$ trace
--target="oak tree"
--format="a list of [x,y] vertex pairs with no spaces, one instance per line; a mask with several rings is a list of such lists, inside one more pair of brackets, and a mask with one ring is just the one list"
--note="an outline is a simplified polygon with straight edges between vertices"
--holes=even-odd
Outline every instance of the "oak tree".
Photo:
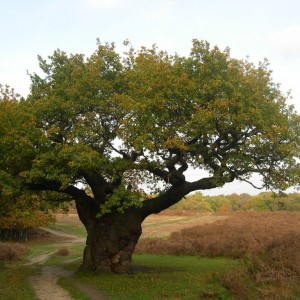
[[[151,214],[158,213],[174,204],[191,192],[220,187],[235,180],[250,181],[252,173],[260,174],[264,188],[280,190],[299,185],[299,148],[300,127],[299,117],[292,107],[286,104],[287,98],[273,81],[266,60],[257,66],[248,61],[231,58],[229,49],[221,50],[203,41],[194,40],[189,56],[172,55],[155,47],[136,50],[126,43],[127,51],[121,55],[116,51],[114,44],[103,44],[99,42],[96,51],[88,57],[81,54],[69,55],[57,49],[48,59],[38,58],[43,75],[31,74],[31,94],[19,104],[19,110],[27,115],[21,127],[26,129],[19,149],[1,159],[1,168],[18,183],[18,189],[25,189],[29,192],[51,191],[75,199],[79,216],[88,233],[82,267],[89,270],[109,270],[120,273],[128,271],[133,251],[142,231],[141,225],[144,219]],[[207,175],[192,181],[187,180],[186,171],[191,168],[205,170]],[[16,164],[9,170],[9,163]],[[19,144],[12,140],[10,145]]]

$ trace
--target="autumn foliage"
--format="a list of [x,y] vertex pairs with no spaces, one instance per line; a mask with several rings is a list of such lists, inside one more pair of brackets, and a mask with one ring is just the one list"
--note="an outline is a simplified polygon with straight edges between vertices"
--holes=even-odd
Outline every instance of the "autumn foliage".
[[43,204],[37,196],[33,195],[23,195],[18,197],[12,201],[6,202],[2,200],[2,204],[0,210],[0,239],[5,240],[26,241],[27,239],[28,229],[45,226],[54,221],[54,215],[47,207],[43,207]]

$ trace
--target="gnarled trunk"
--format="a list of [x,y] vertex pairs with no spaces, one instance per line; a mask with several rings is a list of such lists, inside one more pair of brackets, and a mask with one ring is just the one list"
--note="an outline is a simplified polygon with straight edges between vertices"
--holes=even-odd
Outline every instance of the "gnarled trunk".
[[141,224],[148,215],[162,211],[180,200],[185,195],[191,191],[190,184],[183,184],[183,185],[171,188],[168,192],[153,199],[145,200],[141,208],[133,207],[129,208],[123,213],[113,212],[97,218],[97,213],[99,210],[99,205],[90,198],[85,196],[81,193],[76,199],[76,205],[79,217],[82,222],[85,226],[88,235],[85,249],[83,259],[82,269],[93,271],[111,271],[117,273],[123,273],[127,272],[130,265],[133,251],[142,232]]
[[97,211],[96,206],[90,203],[77,201],[77,209],[81,220],[84,224],[86,228],[88,236],[87,237],[86,246],[84,251],[82,269],[93,271],[110,271],[116,273],[126,273],[131,263],[132,254],[135,248],[137,242],[142,232],[141,225],[143,219],[138,210],[129,210],[123,213],[110,213],[98,218],[96,216]]

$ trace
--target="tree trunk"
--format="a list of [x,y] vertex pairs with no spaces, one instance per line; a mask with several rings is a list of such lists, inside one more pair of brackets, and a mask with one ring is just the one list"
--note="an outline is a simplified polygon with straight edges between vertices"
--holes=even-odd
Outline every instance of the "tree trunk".
[[88,234],[83,257],[83,263],[80,269],[100,272],[107,271],[117,273],[126,273],[131,263],[132,255],[138,240],[142,232],[141,225],[143,218],[138,210],[131,209],[123,213],[113,213],[107,214],[99,218],[96,217],[96,207],[90,204],[77,202],[77,209],[81,220],[84,224]]
[[[88,235],[83,257],[82,269],[93,271],[110,271],[116,273],[123,273],[127,272],[130,265],[133,252],[140,236],[142,232],[141,224],[148,215],[159,212],[169,207],[180,200],[187,194],[194,189],[194,185],[190,183],[184,183],[182,185],[170,188],[167,192],[153,199],[145,200],[141,208],[132,207],[123,213],[113,212],[97,218],[97,213],[99,210],[99,205],[91,197],[85,196],[81,193],[76,199],[76,205],[79,217],[82,222],[85,226]],[[210,179],[204,179],[196,183],[196,187],[206,188],[211,186]]]

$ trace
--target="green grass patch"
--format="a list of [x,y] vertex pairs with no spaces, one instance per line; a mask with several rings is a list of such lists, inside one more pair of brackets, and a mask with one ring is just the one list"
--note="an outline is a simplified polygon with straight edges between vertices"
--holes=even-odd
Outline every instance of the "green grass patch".
[[29,250],[28,254],[24,257],[27,259],[31,259],[29,258],[35,257],[39,255],[49,253],[55,251],[55,248],[56,250],[58,246],[51,244],[36,244],[34,245],[29,245],[30,252]]
[[107,273],[95,274],[83,272],[77,272],[73,279],[65,278],[60,280],[60,284],[69,291],[75,299],[84,299],[76,286],[76,280],[93,286],[109,299],[135,299],[139,300],[154,299],[201,299],[202,294],[204,299],[208,294],[210,299],[232,299],[232,295],[222,284],[220,279],[224,273],[235,270],[243,270],[244,266],[241,261],[232,259],[183,256],[172,256],[168,255],[164,256],[150,255],[135,255],[133,261],[132,268],[129,274],[111,274]]
[[83,253],[85,245],[67,245],[66,248],[70,250],[70,254],[65,256],[61,256],[56,254],[56,251],[66,246],[58,245],[54,245],[56,244],[52,245],[37,245],[31,246],[29,247],[30,251],[29,252],[26,256],[26,259],[31,259],[31,258],[45,254],[52,253],[47,260],[42,263],[45,265],[61,265],[61,264],[66,262],[67,261],[78,260],[82,258]]
[[57,222],[57,223],[49,225],[48,227],[54,230],[61,231],[67,234],[73,235],[77,237],[86,238],[87,235],[85,227],[83,225],[81,226]]
[[[50,253],[58,250],[65,246],[60,242],[55,242],[51,241],[49,242],[45,241],[47,242],[30,244],[28,245],[30,250],[28,254],[26,255],[26,259],[28,259],[44,254]],[[86,231],[84,227],[80,227],[68,224],[60,223],[55,223],[57,224],[50,225],[49,228],[61,232],[80,237],[86,238]],[[64,259],[70,259],[75,258],[79,256],[82,256],[85,244],[83,242],[82,245],[65,245],[71,252],[67,257],[68,258],[62,257],[56,257],[54,253],[47,261],[46,264],[53,264],[61,262]]]
[[18,264],[2,264],[0,267],[0,299],[15,300],[32,300],[36,299],[33,289],[29,281],[29,276],[33,275],[33,271],[30,267],[22,266]]
[[178,217],[174,219],[163,221],[159,221],[151,223],[146,223],[142,226],[146,227],[144,228],[149,227],[157,227],[162,225],[175,224],[185,224],[189,222],[192,222],[192,220],[198,220],[199,218],[199,216],[187,216],[189,217],[184,217],[178,218]]
[[[69,262],[76,261],[81,262],[82,260],[83,253],[84,249],[84,245],[78,245],[74,246],[71,246],[65,247],[70,250],[70,254],[65,256],[62,256],[55,253],[52,254],[49,258],[44,264],[47,265],[57,265],[68,264]],[[56,249],[58,250],[62,247],[58,248]]]

